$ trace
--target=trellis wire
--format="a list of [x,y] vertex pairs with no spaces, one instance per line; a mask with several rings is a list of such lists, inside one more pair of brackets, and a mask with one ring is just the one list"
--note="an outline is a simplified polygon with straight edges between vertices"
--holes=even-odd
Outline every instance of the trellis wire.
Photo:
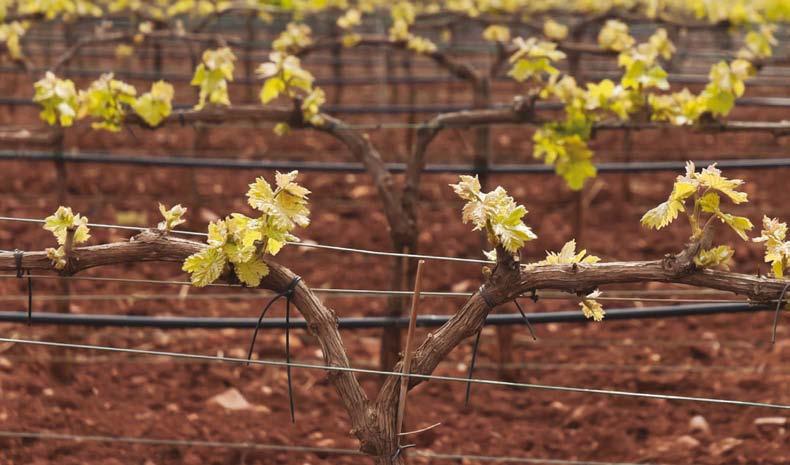
[[147,350],[94,345],[65,343],[59,342],[21,339],[17,338],[0,338],[0,342],[27,344],[41,346],[55,347],[65,349],[98,350],[123,353],[208,360],[243,364],[248,363],[267,366],[288,367],[317,370],[399,377],[408,376],[416,379],[468,383],[522,389],[532,389],[637,398],[695,402],[746,407],[755,407],[786,410],[790,410],[790,405],[762,402],[746,401],[716,398],[661,394],[614,390],[513,382],[485,379],[435,375],[414,374],[361,368],[318,365],[295,362],[285,362],[270,360],[248,360],[244,358],[213,356],[187,353]]
[[[212,158],[181,156],[135,155],[118,155],[99,153],[80,153],[0,151],[0,160],[19,160],[43,162],[58,161],[78,163],[119,164],[181,168],[293,170],[323,172],[354,173],[363,173],[367,170],[362,164],[351,162],[311,162],[288,160],[244,160],[232,158]],[[680,171],[685,169],[685,161],[652,161],[648,162],[604,162],[595,164],[598,173],[640,173],[647,172]],[[750,158],[711,160],[694,160],[695,164],[702,165],[717,162],[718,167],[724,169],[765,169],[790,167],[790,158],[764,158],[756,155]],[[493,164],[486,167],[485,172],[492,174],[554,174],[554,166],[542,164]],[[448,164],[432,164],[426,166],[423,171],[432,174],[464,174],[479,171],[472,165]],[[404,172],[407,167],[405,163],[386,163],[386,167],[390,172],[397,173]]]
[[11,438],[39,439],[52,440],[65,440],[99,442],[128,443],[136,444],[191,447],[201,447],[269,450],[276,451],[314,453],[349,455],[364,455],[359,450],[337,448],[268,444],[262,444],[258,442],[235,442],[192,440],[115,436],[81,435],[63,434],[46,432],[0,431],[0,437]]
[[[120,443],[160,446],[195,447],[264,450],[325,454],[359,456],[366,455],[358,450],[352,449],[322,447],[269,444],[262,444],[258,442],[231,442],[140,437],[118,436],[81,435],[44,432],[13,431],[0,431],[0,437],[26,439],[75,441],[80,442],[97,442]],[[557,465],[659,465],[645,462],[636,463],[624,462],[580,461],[572,460],[531,458],[521,457],[503,457],[434,452],[414,450],[408,453],[417,456],[442,460],[455,461],[459,460],[498,461],[536,464]]]
[[[258,292],[207,293],[201,294],[161,293],[142,293],[136,292],[105,294],[93,294],[81,293],[77,295],[45,294],[36,294],[36,301],[62,301],[66,300],[73,301],[77,300],[86,301],[147,300],[210,300],[219,299],[236,300],[259,299],[262,293],[271,294],[269,290],[258,290]],[[640,297],[660,295],[732,295],[731,292],[712,289],[672,289],[646,290],[639,289],[619,290],[605,289],[606,294],[611,297]],[[570,298],[574,297],[566,293],[556,293],[549,291],[544,291],[536,294],[542,299],[553,299],[559,297]],[[0,295],[0,302],[15,301],[27,300],[27,296],[15,295]],[[40,277],[53,278],[53,275],[31,275],[32,278]],[[16,275],[0,274],[0,278],[12,278]],[[320,292],[328,288],[312,288],[311,292]],[[357,293],[349,295],[354,296],[368,297]],[[449,295],[441,294],[442,297],[453,297],[456,295]],[[0,252],[12,253],[13,251],[0,250]],[[457,297],[464,297],[468,294],[464,294]],[[340,293],[343,289],[335,289]]]
[[[161,293],[154,294],[150,293],[129,292],[120,294],[91,294],[81,293],[77,295],[51,294],[36,294],[36,300],[40,302],[68,300],[100,301],[125,300],[202,300],[223,299],[236,300],[257,299],[261,296],[256,292],[211,293],[199,294]],[[732,295],[732,292],[715,289],[605,289],[606,295],[612,297],[638,297],[667,295],[674,296]],[[565,292],[536,291],[536,295],[541,299],[574,298],[569,294]],[[445,297],[468,297],[471,293],[438,291],[433,295]],[[24,301],[27,296],[15,295],[0,295],[0,302]],[[311,292],[335,292],[339,294],[353,289],[310,288]],[[31,275],[32,278],[50,278],[57,279],[54,275]],[[6,274],[0,274],[0,278],[16,278],[16,275]],[[272,291],[261,289],[253,289],[263,293],[271,293]],[[368,297],[363,294],[354,293],[348,295]],[[0,252],[13,253],[13,250],[0,250]],[[187,281],[179,281],[186,285]],[[425,295],[426,291],[419,294]]]
[[[418,254],[411,254],[370,250],[313,243],[299,242],[292,242],[288,241],[287,244],[299,247],[316,248],[321,249],[370,255],[432,260],[460,262],[482,264],[491,264],[495,263],[494,261],[478,259]],[[96,223],[89,223],[88,226],[92,227],[114,229],[132,230],[140,232],[148,230],[152,228],[149,228]],[[44,224],[45,220],[41,219],[8,217],[6,216],[0,216],[0,221],[11,221]],[[207,233],[178,230],[172,230],[171,233],[189,235],[203,237],[208,237]]]
[[[508,363],[478,362],[475,370],[497,371],[503,369],[519,369],[549,371],[589,371],[593,372],[610,371],[669,372],[712,373],[746,373],[766,375],[789,375],[790,371],[773,369],[765,365],[696,365],[686,364],[670,365],[666,364],[656,365],[585,363],[548,363],[528,362],[520,363],[514,362]],[[45,361],[52,363],[58,363],[67,362],[72,364],[91,365],[104,363],[115,364],[123,363],[127,364],[156,365],[178,363],[214,363],[209,361],[172,359],[158,361],[153,359],[136,357],[130,358],[123,358],[111,356],[77,357],[66,357],[48,356]],[[25,363],[42,363],[43,359],[33,356],[24,356],[3,354],[0,358]],[[362,367],[377,367],[378,363],[374,360],[357,360],[356,365]],[[450,367],[458,367],[458,361],[443,360],[440,365]]]

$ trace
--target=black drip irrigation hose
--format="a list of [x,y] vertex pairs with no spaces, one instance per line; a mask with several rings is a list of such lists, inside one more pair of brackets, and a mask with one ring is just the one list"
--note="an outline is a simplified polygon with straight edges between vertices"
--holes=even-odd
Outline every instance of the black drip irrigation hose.
[[[227,317],[173,317],[89,314],[68,314],[45,312],[33,312],[31,320],[33,325],[63,325],[101,327],[137,327],[167,329],[254,329],[258,324],[258,318]],[[740,303],[731,304],[696,304],[639,308],[607,309],[605,320],[651,319],[745,313],[774,310],[771,305]],[[408,328],[409,318],[405,317],[346,317],[338,319],[339,329],[375,329],[389,327]],[[531,324],[564,323],[584,323],[591,322],[578,310],[568,311],[530,313],[526,315]],[[260,324],[260,329],[307,329],[307,322],[303,319],[291,319],[287,324],[285,318],[264,318]],[[524,325],[524,316],[518,313],[488,315],[485,324],[489,326]],[[417,317],[417,326],[427,328],[438,327],[446,323],[452,317],[448,315],[423,315]],[[0,311],[0,322],[28,324],[28,313],[24,311]]]

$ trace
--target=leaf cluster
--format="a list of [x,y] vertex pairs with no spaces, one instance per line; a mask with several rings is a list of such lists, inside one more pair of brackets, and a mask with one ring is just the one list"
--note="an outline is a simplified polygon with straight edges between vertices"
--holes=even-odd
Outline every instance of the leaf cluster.
[[287,242],[299,241],[292,231],[297,227],[306,227],[309,223],[309,210],[306,202],[310,191],[295,182],[298,172],[293,171],[285,174],[277,172],[274,189],[263,177],[258,178],[250,187],[247,193],[248,205],[262,213],[258,218],[251,218],[239,213],[233,213],[228,217],[210,223],[208,230],[208,247],[186,259],[182,268],[191,274],[192,285],[203,287],[217,280],[229,266],[239,281],[248,286],[254,287],[259,285],[262,278],[270,272],[263,258],[265,254],[276,255]]
[[197,66],[195,73],[191,81],[191,85],[199,87],[199,101],[194,109],[200,110],[208,103],[216,105],[230,105],[228,93],[228,82],[233,80],[234,62],[237,59],[229,47],[223,47],[218,49],[204,51],[202,58],[202,62]]
[[[709,224],[715,219],[727,225],[744,240],[748,240],[746,232],[752,229],[753,225],[748,218],[725,212],[721,208],[722,196],[735,204],[741,204],[748,201],[747,194],[739,190],[743,183],[741,179],[729,179],[723,176],[718,168],[713,164],[698,172],[692,162],[687,162],[685,175],[678,176],[668,199],[664,202],[644,214],[641,220],[643,226],[654,229],[660,229],[670,224],[682,213],[686,213],[691,227],[691,241],[700,241]],[[729,246],[719,246],[699,252],[695,260],[696,265],[704,267],[727,264],[734,253]]]
[[65,127],[71,126],[75,120],[90,117],[95,120],[92,126],[96,129],[103,129],[116,132],[121,129],[127,111],[131,109],[152,126],[156,126],[172,112],[172,100],[174,93],[172,85],[163,81],[159,81],[152,84],[151,90],[138,98],[136,89],[131,85],[115,79],[112,73],[105,74],[89,85],[87,89],[78,91],[73,81],[60,78],[48,71],[45,76],[34,84],[35,92],[33,100],[43,108],[39,116],[49,124],[57,123]]
[[480,230],[485,231],[489,242],[495,248],[501,246],[515,257],[526,242],[538,238],[522,220],[527,213],[525,207],[516,203],[501,186],[487,193],[482,192],[478,176],[461,175],[459,183],[450,185],[460,198],[467,201],[462,210],[462,219],[464,223],[472,223],[474,226],[473,230]]
[[88,218],[74,213],[70,207],[60,206],[55,213],[45,218],[44,229],[53,233],[59,245],[59,248],[46,248],[47,257],[52,261],[54,268],[59,270],[64,269],[67,263],[66,256],[66,247],[70,234],[72,243],[68,246],[84,243],[90,238],[90,233],[88,225]]
[[787,229],[787,224],[775,218],[763,217],[763,228],[759,237],[753,239],[754,242],[760,242],[764,243],[765,249],[765,262],[771,263],[772,271],[775,277],[780,278],[784,277],[786,270],[790,268],[790,241],[786,241]]

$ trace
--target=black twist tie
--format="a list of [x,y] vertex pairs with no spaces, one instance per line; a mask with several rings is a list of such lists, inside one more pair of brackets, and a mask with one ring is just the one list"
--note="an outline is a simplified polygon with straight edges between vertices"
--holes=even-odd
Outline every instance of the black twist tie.
[[537,338],[533,328],[526,315],[526,314],[517,299],[514,299],[513,303],[514,302],[518,310],[521,315],[523,320],[527,326],[534,341],[537,341]]
[[537,303],[539,299],[536,289],[532,289],[531,291],[530,298],[533,302],[533,303]]
[[290,333],[290,312],[291,302],[295,289],[302,277],[296,276],[284,293],[286,300],[286,330],[285,334],[286,362],[287,382],[289,397],[289,402],[290,414],[292,423],[295,423],[295,411],[291,372]]
[[772,331],[771,343],[774,344],[776,340],[776,335],[778,323],[781,311],[781,307],[784,301],[785,294],[790,286],[790,281],[784,287],[782,291],[778,300],[776,308],[773,322]]
[[17,249],[14,250],[14,255],[16,270],[16,278],[22,278],[23,276],[22,262],[24,254],[24,251]]
[[[33,295],[32,278],[30,270],[26,269],[27,277],[28,304],[27,315],[27,324],[32,326],[32,303]],[[22,263],[24,255],[24,251],[17,249],[14,250],[14,255],[16,270],[16,274],[17,278],[23,278],[24,274],[24,271],[22,267]]]
[[[473,346],[472,357],[468,371],[464,405],[468,407],[471,393],[471,381],[476,363],[479,347],[481,334],[483,327],[477,332]],[[490,311],[493,310],[496,306],[488,296],[485,290],[485,285],[481,285],[478,292]]]
[[490,310],[493,310],[496,306],[488,296],[485,290],[485,285],[481,285],[479,289],[479,293],[481,297],[484,301]]
[[267,312],[276,301],[284,297],[286,300],[286,316],[285,320],[286,338],[285,344],[286,354],[286,361],[287,381],[289,396],[289,404],[292,423],[295,422],[295,413],[291,374],[290,355],[290,305],[296,287],[301,280],[301,276],[295,276],[287,288],[270,299],[264,307],[257,322],[248,352],[247,366],[251,360],[257,335],[263,320]]
[[28,307],[27,322],[28,326],[31,326],[33,321],[32,320],[33,295],[33,289],[32,278],[30,270],[28,268],[27,273],[27,278],[28,300]]
[[185,126],[185,122],[184,113],[180,111],[178,112],[179,118],[179,122],[181,127],[183,127]]
[[473,374],[477,358],[481,335],[482,331],[482,326],[481,329],[477,332],[473,346],[472,356],[468,373],[467,380],[466,390],[465,395],[465,401],[464,406],[467,407],[469,403],[471,392]]

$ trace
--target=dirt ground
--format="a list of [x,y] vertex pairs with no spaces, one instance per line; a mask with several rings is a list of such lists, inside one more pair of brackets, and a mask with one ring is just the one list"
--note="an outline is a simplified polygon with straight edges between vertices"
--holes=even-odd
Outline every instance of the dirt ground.
[[[290,424],[284,369],[7,344],[0,344],[0,430],[356,449],[348,419],[323,371],[293,370],[297,423]],[[790,464],[786,410],[475,385],[469,407],[464,407],[464,384],[429,382],[410,393],[406,429],[418,429],[441,421],[441,426],[414,437],[417,448],[409,450],[411,463],[486,464],[477,458],[420,458],[419,452],[524,458],[524,463],[556,463],[765,464]],[[525,327],[516,327],[508,375],[520,382],[790,404],[790,321],[781,321],[776,345],[770,345],[771,312],[730,315],[536,326],[538,341],[533,343]],[[249,213],[243,193],[256,176],[273,177],[270,171],[136,167],[121,165],[69,164],[60,172],[52,162],[1,161],[0,215],[43,218],[63,203],[101,223],[156,225],[158,202],[189,207],[187,230],[205,230],[208,221],[235,211]],[[65,148],[93,152],[176,154],[211,157],[350,161],[342,146],[322,135],[297,132],[279,139],[266,127],[181,128],[106,134],[82,125],[66,131]],[[136,315],[257,316],[266,298],[249,290],[103,282],[36,279],[35,311]],[[338,454],[198,445],[163,445],[10,438],[0,436],[0,464],[370,464],[369,458]],[[679,249],[689,232],[681,222],[657,233],[640,228],[639,217],[667,197],[676,172],[601,176],[588,185],[581,245],[605,259],[654,259]],[[311,190],[312,225],[298,234],[304,241],[388,251],[387,224],[373,186],[365,174],[304,173],[300,182]],[[0,324],[1,336],[191,353],[245,357],[251,334],[245,330],[158,330],[127,328],[64,328]],[[790,140],[759,134],[697,134],[680,129],[634,133],[632,160],[676,160],[787,156]],[[503,186],[531,211],[525,219],[540,237],[526,247],[523,260],[535,260],[574,237],[577,199],[554,175],[495,175],[489,184]],[[391,264],[386,258],[288,246],[277,259],[315,288],[387,289]],[[455,175],[425,175],[422,189],[420,246],[423,253],[479,258],[480,240],[460,219],[460,202],[447,186]],[[788,169],[725,172],[727,176],[745,179],[750,203],[731,208],[759,225],[763,213],[790,221],[786,190]],[[479,265],[428,262],[425,289],[440,291],[472,291],[482,282]],[[494,163],[531,162],[531,128],[512,126],[492,129]],[[38,225],[1,222],[0,249],[40,250],[55,243]],[[469,163],[474,131],[447,131],[430,147],[431,162]],[[141,264],[89,270],[84,276],[160,279],[185,279],[176,265]],[[343,331],[352,366],[377,367],[379,331]],[[341,317],[383,315],[385,300],[372,297],[327,296],[325,300]],[[766,273],[760,247],[721,229],[719,241],[736,245],[735,270]],[[468,102],[463,84],[421,85],[414,99],[421,104]],[[370,136],[388,161],[403,160],[409,138],[403,130],[373,130]],[[500,379],[496,331],[488,327],[483,333],[477,377]],[[599,161],[624,160],[622,133],[600,133],[592,143]],[[23,310],[26,288],[22,281],[0,278],[0,310]],[[284,358],[284,332],[263,330],[255,347],[258,359]],[[453,351],[436,374],[465,377],[471,355],[471,340]],[[292,341],[295,360],[320,363],[320,349],[307,333],[296,329]],[[2,107],[0,125],[39,127],[33,107]],[[732,119],[778,120],[790,118],[787,109],[738,108]],[[0,88],[3,96],[29,96],[31,85],[23,75],[5,73]],[[462,302],[456,298],[425,298],[420,311],[425,314],[451,314]],[[345,90],[348,103],[380,101],[381,86],[360,86]],[[535,312],[579,308],[573,299],[543,299],[527,308]],[[128,239],[127,231],[93,229],[91,244]],[[226,408],[211,399],[235,391],[248,402],[237,409]],[[786,95],[787,87],[751,87],[747,95]],[[496,87],[495,100],[504,103],[515,87],[504,83]],[[381,379],[363,374],[363,386],[372,397]],[[605,308],[623,308],[651,303],[606,301]],[[67,292],[73,297],[68,304],[46,298]],[[191,101],[185,85],[177,87],[180,101]],[[234,101],[244,100],[247,90],[234,86]],[[2,149],[48,149],[41,147],[5,145]],[[408,98],[409,86],[399,86],[399,99]],[[351,116],[353,122],[377,121],[369,116]],[[95,299],[98,294],[120,297],[110,300]],[[280,305],[269,316],[283,316]]]

